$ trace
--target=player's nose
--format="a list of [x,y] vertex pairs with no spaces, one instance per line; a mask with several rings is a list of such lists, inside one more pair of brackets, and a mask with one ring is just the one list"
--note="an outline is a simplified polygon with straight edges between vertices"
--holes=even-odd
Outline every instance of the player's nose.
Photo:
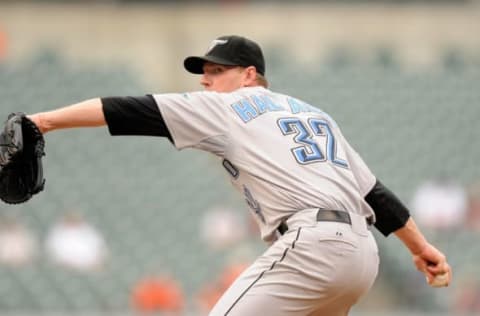
[[200,83],[204,88],[208,88],[211,84],[211,81],[209,80],[208,79],[204,73],[201,77],[200,82]]

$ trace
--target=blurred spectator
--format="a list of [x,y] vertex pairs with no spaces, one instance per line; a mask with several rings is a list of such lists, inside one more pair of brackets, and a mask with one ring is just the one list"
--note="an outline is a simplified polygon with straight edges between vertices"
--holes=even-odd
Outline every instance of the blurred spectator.
[[480,182],[474,184],[469,187],[467,192],[468,200],[467,215],[466,213],[465,227],[471,230],[480,232]]
[[199,292],[197,296],[197,300],[198,308],[199,315],[208,315],[209,312],[220,298],[223,294],[243,271],[247,268],[248,264],[244,263],[238,263],[238,262],[226,266],[218,277],[217,279],[208,282]]
[[52,261],[60,265],[82,271],[91,271],[98,270],[103,267],[107,258],[107,247],[102,235],[79,214],[71,212],[66,214],[58,223],[56,223],[49,233],[46,240],[46,249]]
[[414,194],[411,205],[412,213],[417,223],[426,228],[439,229],[445,229],[458,228],[463,225],[466,213],[467,201],[465,189],[461,185],[450,179],[444,178],[440,178],[428,181],[419,186]]
[[0,262],[3,264],[13,266],[21,266],[30,263],[33,259],[36,252],[37,243],[32,233],[15,219],[11,218],[2,218],[0,221]]
[[134,287],[132,293],[132,304],[137,311],[153,313],[162,312],[162,315],[181,315],[185,305],[184,298],[180,285],[173,278],[164,276],[160,276],[156,277],[147,277],[139,281]]
[[220,250],[230,248],[245,239],[247,234],[247,222],[239,213],[227,207],[216,206],[205,212],[200,229],[201,236],[204,242],[213,250]]

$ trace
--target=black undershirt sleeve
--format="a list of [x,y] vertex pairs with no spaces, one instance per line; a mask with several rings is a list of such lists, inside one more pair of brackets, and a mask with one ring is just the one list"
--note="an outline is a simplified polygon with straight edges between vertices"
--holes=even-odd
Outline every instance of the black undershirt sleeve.
[[395,195],[378,180],[370,192],[366,195],[365,200],[371,207],[374,210],[376,219],[375,226],[384,236],[388,236],[391,233],[404,226],[410,216],[409,211]]
[[167,137],[172,142],[172,138],[163,118],[155,101],[151,95],[136,97],[107,97],[101,98],[103,110],[110,134],[113,135],[132,135],[155,136]]

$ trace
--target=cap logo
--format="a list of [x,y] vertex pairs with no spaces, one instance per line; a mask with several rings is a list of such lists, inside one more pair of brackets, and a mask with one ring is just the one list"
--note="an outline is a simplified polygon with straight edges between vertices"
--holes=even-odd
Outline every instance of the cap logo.
[[212,41],[209,48],[208,49],[207,54],[215,47],[218,45],[223,45],[227,43],[228,41],[229,40],[224,40],[216,39]]

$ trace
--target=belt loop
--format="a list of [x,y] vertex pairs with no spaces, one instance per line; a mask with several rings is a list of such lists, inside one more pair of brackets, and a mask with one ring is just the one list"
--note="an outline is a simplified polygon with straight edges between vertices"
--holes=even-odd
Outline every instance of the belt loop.
[[364,216],[356,214],[350,214],[350,215],[352,222],[352,230],[356,233],[363,236],[367,236],[369,232],[368,227],[367,219]]

